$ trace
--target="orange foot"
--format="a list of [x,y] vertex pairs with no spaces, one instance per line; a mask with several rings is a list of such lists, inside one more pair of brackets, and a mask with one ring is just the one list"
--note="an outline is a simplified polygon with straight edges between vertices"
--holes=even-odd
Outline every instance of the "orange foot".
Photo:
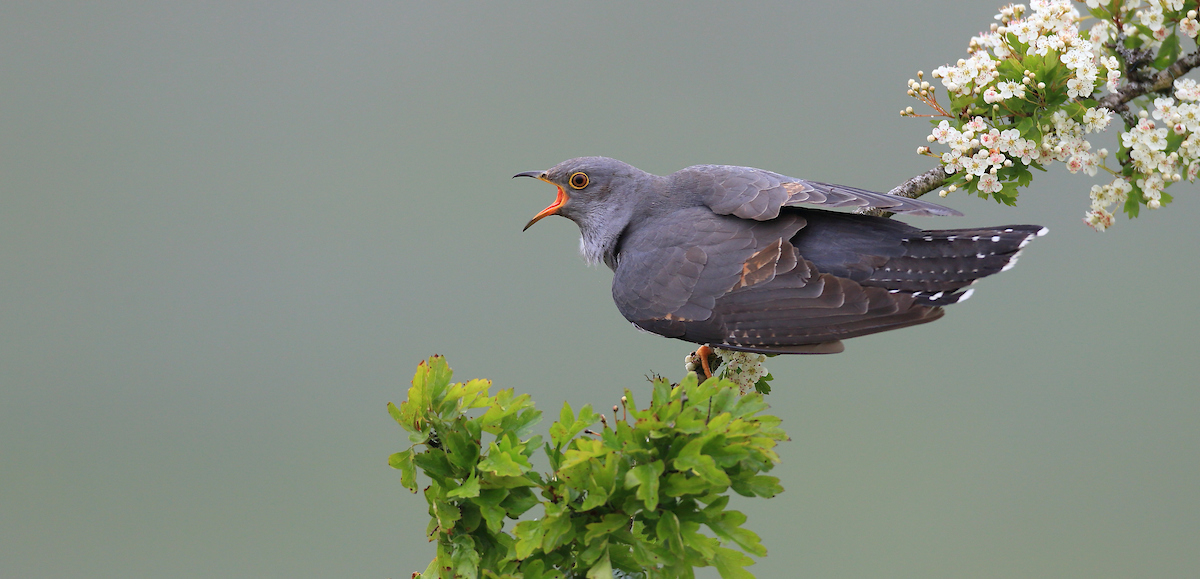
[[712,378],[712,373],[709,362],[709,358],[715,353],[708,345],[703,345],[696,350],[696,356],[700,357],[702,368],[707,378]]

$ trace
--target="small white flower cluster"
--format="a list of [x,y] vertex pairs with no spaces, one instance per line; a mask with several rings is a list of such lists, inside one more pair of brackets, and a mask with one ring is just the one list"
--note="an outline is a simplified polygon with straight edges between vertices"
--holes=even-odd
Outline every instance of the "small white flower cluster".
[[[1181,11],[1184,7],[1184,0],[1148,0],[1146,8],[1138,11],[1134,14],[1140,23],[1151,31],[1151,36],[1146,40],[1152,40],[1154,48],[1171,34],[1170,27],[1167,25],[1165,11]],[[1200,28],[1196,22],[1196,11],[1189,11],[1185,20],[1180,22],[1181,31],[1194,39]],[[1127,22],[1122,29],[1127,36],[1140,36],[1146,38],[1132,22]],[[1141,0],[1126,1],[1123,9],[1141,8]],[[1088,3],[1090,7],[1094,0],[1089,0]],[[1097,7],[1101,4],[1096,1]]]
[[1105,130],[1113,117],[1111,111],[1102,107],[1088,109],[1084,115],[1084,124],[1077,122],[1060,109],[1051,116],[1051,130],[1046,133],[1042,148],[1048,157],[1063,163],[1071,173],[1083,172],[1091,176],[1095,176],[1103,158],[1107,156],[1107,150],[1103,149],[1092,151],[1092,144],[1084,138],[1084,134]]
[[[1038,81],[1033,71],[1025,70],[1020,80],[1001,78],[995,69],[999,60],[1017,56],[1008,39],[1009,33],[1027,47],[1026,54],[1048,55],[1052,50],[1072,73],[1065,84],[1070,98],[1088,97],[1094,92],[1101,68],[1105,71],[1109,87],[1114,88],[1121,75],[1117,59],[1101,53],[1103,40],[1094,32],[1088,40],[1080,36],[1077,25],[1080,15],[1069,0],[1032,0],[1031,11],[1021,4],[1005,6],[996,17],[1002,24],[971,40],[969,59],[960,60],[956,66],[941,66],[932,73],[952,93],[959,96],[979,95],[996,110],[1007,100],[1034,98],[1033,92],[1046,90],[1046,83]],[[967,172],[967,181],[979,176],[978,190],[989,194],[1001,191],[1003,187],[996,175],[999,169],[1019,160],[1026,165],[1036,162],[1042,165],[1054,160],[1065,163],[1072,173],[1081,171],[1094,176],[1106,152],[1102,149],[1094,152],[1083,134],[1102,130],[1108,126],[1113,114],[1104,108],[1085,109],[1082,124],[1059,111],[1042,128],[1042,142],[1024,138],[1014,129],[988,128],[986,119],[979,116],[964,124],[961,131],[943,121],[926,140],[951,146],[941,159],[947,173]]]
[[[1000,61],[1017,55],[1007,41],[1009,33],[1026,46],[1025,53],[1046,56],[1052,51],[1059,55],[1060,61],[1074,73],[1067,81],[1068,94],[1071,98],[1086,97],[1094,93],[1101,69],[1104,73],[1108,90],[1115,90],[1121,74],[1118,59],[1104,54],[1102,45],[1110,39],[1115,28],[1105,20],[1089,31],[1088,39],[1081,36],[1077,23],[1081,16],[1069,0],[1032,0],[1030,14],[1022,4],[1005,6],[995,18],[1002,23],[990,31],[973,38],[970,45],[971,59],[960,61],[957,67],[942,67],[934,71],[934,76],[942,78],[948,90],[961,96],[971,93],[983,94],[986,103],[993,104],[1013,98],[1024,99],[1026,91],[1022,84],[1044,90],[1045,84],[1037,81],[1028,71],[1019,83],[1012,80],[1002,81],[990,89],[986,87],[995,76],[994,71],[996,64],[988,50]],[[973,70],[990,70],[994,73],[972,79]]]
[[1090,194],[1092,201],[1092,210],[1085,215],[1084,222],[1098,231],[1103,231],[1114,224],[1114,214],[1108,209],[1114,204],[1120,205],[1124,204],[1132,187],[1128,181],[1122,177],[1118,177],[1106,185],[1093,185]]
[[[1171,98],[1157,98],[1154,102],[1153,118],[1163,121],[1166,127],[1161,127],[1142,110],[1138,124],[1121,135],[1122,145],[1128,148],[1132,167],[1141,176],[1135,181],[1148,208],[1157,209],[1161,207],[1163,191],[1168,184],[1182,180],[1180,169],[1185,170],[1188,181],[1194,181],[1200,169],[1200,87],[1195,80],[1179,78],[1174,83],[1176,100]],[[1104,230],[1111,222],[1111,215],[1106,215],[1108,207],[1100,202],[1113,197],[1102,195],[1098,197],[1093,187],[1093,209],[1085,215],[1084,221],[1098,230]],[[1177,150],[1168,152],[1170,131],[1184,138]],[[1125,195],[1131,188],[1129,182],[1121,177],[1117,179],[1122,182]]]
[[1020,138],[1020,133],[1015,128],[1002,131],[994,128],[988,129],[988,125],[983,117],[977,117],[964,124],[961,131],[943,119],[927,138],[928,141],[948,145],[951,149],[940,156],[947,175],[963,171],[968,181],[979,176],[978,188],[989,193],[1001,191],[1002,187],[996,176],[999,169],[1013,164],[1007,154],[1028,164],[1038,159],[1041,151],[1033,141]]
[[724,361],[720,375],[723,378],[738,384],[740,393],[744,394],[753,391],[757,382],[769,373],[763,365],[766,359],[765,355],[743,352],[718,349],[717,352]]
[[965,171],[967,181],[979,176],[978,190],[988,193],[999,192],[1003,187],[996,176],[1000,168],[1012,166],[1014,158],[1026,165],[1033,163],[1046,164],[1055,160],[1065,163],[1071,173],[1082,171],[1094,176],[1107,152],[1104,148],[1092,152],[1092,145],[1084,138],[1084,134],[1104,130],[1112,119],[1112,112],[1100,107],[1086,110],[1083,124],[1077,122],[1060,110],[1050,117],[1051,123],[1044,126],[1043,142],[1041,146],[1034,140],[1022,138],[1018,129],[1000,130],[990,126],[984,117],[977,117],[964,124],[961,132],[944,120],[927,136],[927,141],[948,145],[951,149],[940,157],[947,175]]
[[1200,35],[1200,21],[1197,20],[1197,10],[1189,10],[1184,19],[1181,19],[1178,27],[1179,31],[1191,38],[1195,39],[1199,33]]

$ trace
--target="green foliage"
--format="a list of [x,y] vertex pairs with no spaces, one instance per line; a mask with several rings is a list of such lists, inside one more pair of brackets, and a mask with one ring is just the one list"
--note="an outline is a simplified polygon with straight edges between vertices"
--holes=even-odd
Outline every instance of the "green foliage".
[[[588,429],[602,418],[587,405],[576,412],[565,402],[547,442],[529,432],[540,417],[530,398],[507,389],[489,396],[490,380],[450,384],[451,372],[443,357],[435,356],[419,365],[405,403],[388,405],[389,414],[409,433],[410,449],[391,455],[389,465],[401,471],[401,483],[415,494],[417,468],[431,481],[424,491],[430,517],[426,535],[437,544],[437,554],[422,575],[429,578],[543,579],[584,577],[609,579],[618,571],[629,577],[693,577],[693,567],[713,566],[724,578],[749,578],[750,555],[766,555],[757,535],[741,526],[747,517],[727,507],[730,489],[745,496],[771,497],[783,491],[776,477],[765,475],[780,460],[773,447],[786,436],[777,417],[759,414],[768,408],[760,393],[740,396],[734,383],[713,379],[700,383],[692,372],[678,386],[661,379],[653,383],[648,407],[637,408],[632,390],[625,390],[624,412],[595,432]],[[531,456],[542,445],[553,471],[545,476],[532,472]],[[542,517],[522,520],[506,530],[507,519],[520,519],[541,503]],[[483,433],[492,436],[484,451]]]

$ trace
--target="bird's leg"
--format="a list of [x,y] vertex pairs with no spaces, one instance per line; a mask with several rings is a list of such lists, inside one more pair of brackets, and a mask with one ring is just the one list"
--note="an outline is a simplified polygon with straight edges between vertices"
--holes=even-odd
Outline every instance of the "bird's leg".
[[712,371],[710,367],[709,359],[714,353],[712,349],[707,345],[703,345],[696,350],[696,355],[700,358],[702,367],[706,376],[706,379],[712,377]]

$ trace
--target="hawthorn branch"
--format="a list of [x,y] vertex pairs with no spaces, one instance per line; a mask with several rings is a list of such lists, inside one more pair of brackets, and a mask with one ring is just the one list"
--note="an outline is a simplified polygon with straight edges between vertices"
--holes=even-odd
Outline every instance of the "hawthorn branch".
[[[1200,66],[1200,47],[1196,50],[1181,57],[1169,67],[1152,75],[1146,76],[1144,80],[1134,80],[1142,75],[1130,75],[1132,78],[1116,91],[1098,100],[1098,105],[1113,111],[1122,117],[1128,126],[1136,125],[1137,117],[1130,111],[1127,103],[1141,96],[1169,90],[1177,78]],[[889,191],[888,194],[914,199],[933,191],[944,185],[947,179],[947,175],[942,167],[938,166],[909,179]],[[1131,69],[1135,70],[1143,66],[1140,56],[1128,51],[1117,51],[1126,60],[1127,70]],[[890,217],[891,213],[877,209],[858,211],[863,214]]]
[[[943,167],[939,165],[906,181],[900,185],[887,192],[891,195],[896,195],[907,198],[915,199],[940,187],[946,182],[947,175]],[[894,214],[877,208],[857,211],[863,214],[876,216],[889,217]]]
[[[1197,50],[1183,56],[1167,68],[1142,80],[1136,77],[1141,76],[1130,74],[1130,81],[1126,83],[1115,92],[1104,97],[1098,101],[1098,105],[1120,114],[1127,126],[1137,125],[1136,115],[1131,114],[1127,102],[1144,95],[1169,90],[1176,79],[1200,65],[1200,47]],[[1135,70],[1144,65],[1141,55],[1125,51],[1117,51],[1124,60],[1128,70]]]

